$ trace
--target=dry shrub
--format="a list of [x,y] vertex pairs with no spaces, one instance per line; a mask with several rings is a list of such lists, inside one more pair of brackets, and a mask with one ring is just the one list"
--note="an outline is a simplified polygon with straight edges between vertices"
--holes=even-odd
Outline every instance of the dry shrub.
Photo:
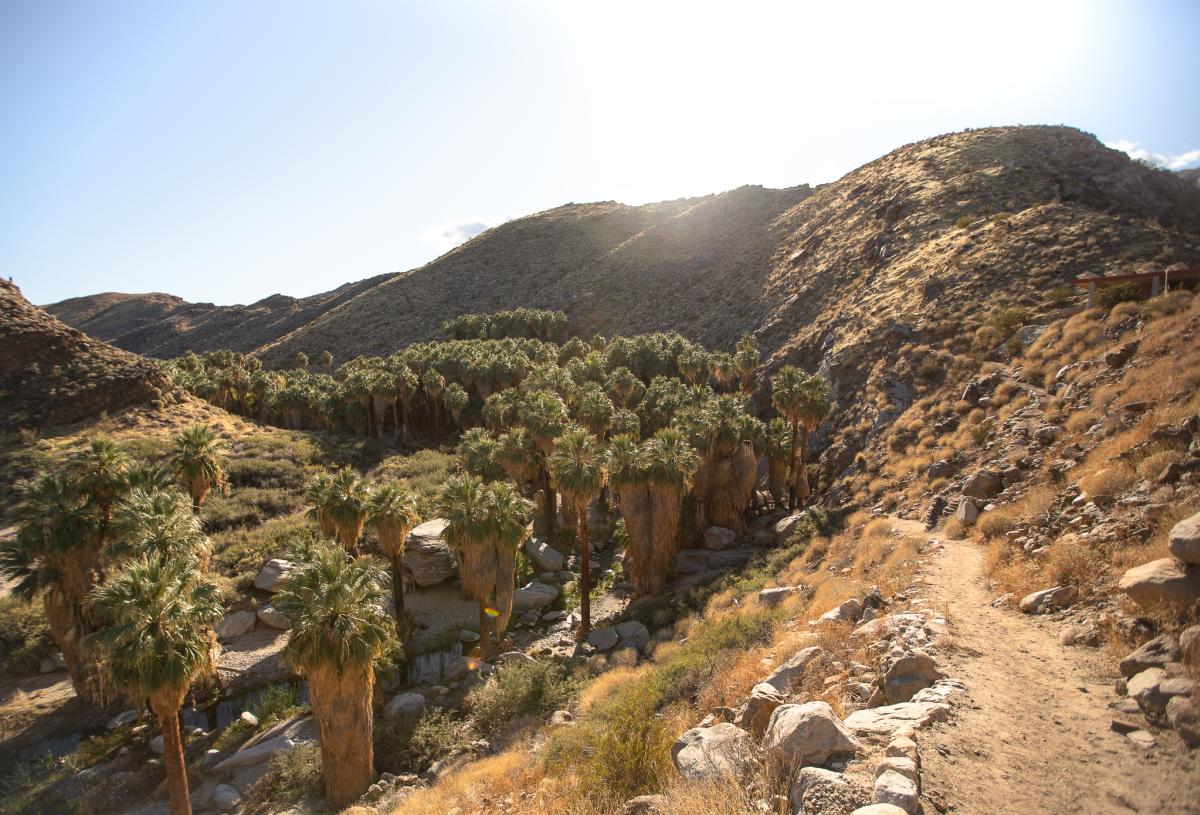
[[1049,547],[1048,571],[1057,585],[1073,585],[1088,594],[1107,571],[1108,558],[1105,552],[1074,535],[1068,534],[1061,538]]
[[999,592],[1022,596],[1043,587],[1044,579],[1040,577],[1040,570],[1017,549],[1003,540],[995,540],[988,547],[985,553],[983,568],[985,574],[994,581]]
[[983,513],[977,521],[977,529],[985,538],[990,539],[1003,536],[1008,532],[1016,528],[1018,521],[1011,509],[999,509]]
[[1093,411],[1078,411],[1072,414],[1066,419],[1065,426],[1068,432],[1075,433],[1080,433],[1092,427],[1098,420],[1098,414]]
[[966,537],[966,528],[963,523],[954,517],[952,517],[943,524],[942,531],[945,537],[955,540],[960,540]]
[[1137,466],[1137,473],[1142,479],[1152,480],[1158,477],[1169,465],[1182,461],[1183,457],[1179,450],[1163,450],[1151,454],[1142,459]]
[[[620,667],[609,671],[599,677],[581,691],[578,702],[580,712],[586,712],[596,704],[610,697],[629,683],[643,678],[650,669],[648,665],[641,668]],[[664,658],[672,650],[666,646],[678,647],[678,643],[663,643],[655,651],[655,657],[657,661],[662,653]]]
[[514,793],[536,789],[542,776],[539,764],[529,761],[530,753],[527,745],[521,745],[497,755],[480,759],[440,779],[431,787],[417,791],[400,805],[393,815],[441,815],[456,808],[465,813],[481,812],[489,799],[495,800]]
[[862,538],[866,541],[884,539],[890,536],[892,531],[892,525],[890,520],[886,518],[876,518],[866,524],[862,531]]
[[1110,466],[1102,468],[1080,479],[1079,484],[1081,489],[1092,499],[1111,499],[1117,497],[1129,488],[1136,479],[1136,475],[1129,465],[1122,463],[1115,463]]

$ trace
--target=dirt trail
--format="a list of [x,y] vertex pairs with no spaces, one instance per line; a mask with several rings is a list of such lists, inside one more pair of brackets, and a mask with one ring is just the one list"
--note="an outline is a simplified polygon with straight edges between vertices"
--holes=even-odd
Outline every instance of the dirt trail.
[[[944,657],[950,675],[967,683],[969,695],[950,722],[920,735],[924,793],[936,809],[969,815],[1032,815],[1036,813],[1200,813],[1200,750],[1190,754],[1173,731],[1157,732],[1158,746],[1146,752],[1110,729],[1116,674],[1114,661],[1104,650],[1060,646],[1054,624],[1005,608],[993,609],[981,576],[982,551],[971,542],[944,540],[944,551],[934,556],[926,572],[930,605],[948,613],[955,645]],[[896,521],[906,534],[927,537],[919,523]]]

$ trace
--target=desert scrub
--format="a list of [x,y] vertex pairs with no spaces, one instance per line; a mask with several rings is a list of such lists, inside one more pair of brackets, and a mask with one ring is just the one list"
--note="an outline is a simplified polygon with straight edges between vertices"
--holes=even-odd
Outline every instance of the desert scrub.
[[281,683],[265,687],[256,694],[247,709],[259,721],[255,727],[240,718],[234,720],[222,731],[214,745],[218,749],[225,749],[241,742],[252,734],[266,729],[278,722],[308,711],[310,707],[300,703],[297,688],[293,683]]
[[268,560],[296,548],[298,539],[315,539],[317,531],[301,512],[271,519],[258,526],[231,529],[213,535],[215,570],[233,579],[238,588],[248,588],[262,565]]
[[436,517],[437,502],[445,482],[456,465],[455,455],[436,449],[421,449],[409,455],[387,457],[375,470],[370,473],[371,478],[378,480],[395,479],[405,479],[418,496],[418,508],[422,517],[426,519]]
[[615,809],[630,798],[659,790],[672,772],[670,752],[674,739],[648,699],[626,687],[591,708],[588,715],[575,727],[557,729],[551,736],[545,749],[544,762],[548,773],[555,775],[572,775],[577,779],[579,796],[592,804],[594,812]]
[[302,743],[294,748],[276,753],[271,759],[265,774],[246,789],[244,797],[244,812],[248,815],[264,815],[292,807],[309,795],[319,795],[321,791],[321,762],[319,745],[314,741]]
[[977,527],[982,535],[986,538],[994,538],[1003,536],[1017,527],[1017,520],[1010,511],[999,509],[983,513],[978,519]]
[[499,668],[487,682],[470,693],[466,700],[466,706],[477,728],[485,735],[490,736],[502,732],[523,717],[538,717],[566,706],[578,691],[578,682],[567,675],[563,667],[551,662],[543,661],[527,662],[523,660]]
[[1141,478],[1149,480],[1156,479],[1169,465],[1181,462],[1184,458],[1178,450],[1162,450],[1148,455],[1139,462],[1136,469],[1137,473]]

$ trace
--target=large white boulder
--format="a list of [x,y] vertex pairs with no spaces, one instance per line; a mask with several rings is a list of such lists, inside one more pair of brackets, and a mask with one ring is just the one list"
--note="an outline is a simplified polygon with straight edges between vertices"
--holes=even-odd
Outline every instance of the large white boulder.
[[672,745],[672,758],[678,771],[687,778],[698,781],[718,779],[724,777],[740,779],[745,775],[749,767],[752,744],[748,734],[733,724],[726,722],[710,727],[698,727],[687,731]]
[[1169,534],[1168,546],[1171,554],[1184,563],[1194,565],[1200,565],[1200,513],[1197,513],[1177,523],[1171,530]]
[[444,537],[449,521],[445,519],[434,519],[421,524],[414,528],[408,536],[402,561],[403,565],[412,575],[417,586],[423,587],[433,586],[446,580],[456,573],[458,565],[452,549]]
[[883,679],[884,696],[889,703],[907,702],[919,691],[925,689],[944,676],[930,656],[919,652],[907,653],[893,661]]
[[1153,608],[1165,605],[1188,606],[1200,599],[1200,567],[1189,567],[1172,557],[1153,561],[1125,571],[1118,584],[1118,588],[1123,591],[1136,603],[1144,607]]
[[935,702],[911,701],[901,703],[856,711],[847,716],[845,723],[846,727],[856,734],[877,736],[890,738],[898,733],[922,728],[933,722],[942,721],[948,717],[949,704]]
[[292,624],[290,618],[276,609],[271,605],[267,605],[257,610],[257,619],[265,625],[276,630],[286,630],[290,629]]
[[245,634],[252,630],[255,624],[256,617],[255,613],[247,610],[240,610],[225,615],[215,627],[215,632],[220,641],[229,641]]
[[383,712],[386,719],[397,719],[417,716],[422,712],[426,704],[426,699],[422,694],[413,692],[399,694],[391,699],[385,706]]
[[515,590],[513,596],[513,611],[517,614],[544,607],[554,601],[558,594],[558,588],[538,581],[533,581],[526,585]]
[[566,559],[564,555],[539,538],[529,538],[524,545],[526,553],[532,562],[537,566],[539,571],[546,572],[555,572],[562,571],[565,567]]
[[264,565],[255,579],[253,584],[255,588],[273,593],[279,591],[279,581],[294,569],[294,563],[284,559],[271,559]]
[[777,691],[785,694],[789,692],[793,684],[802,678],[808,666],[823,656],[826,652],[820,646],[811,646],[801,650],[787,661],[775,669],[768,677],[763,680],[763,684],[771,685]]
[[763,740],[763,746],[768,759],[777,770],[786,773],[797,767],[822,765],[834,758],[854,756],[861,748],[860,743],[835,715],[827,702],[814,701],[801,704],[789,704],[778,707],[772,715]]
[[256,765],[266,761],[282,750],[292,749],[297,743],[287,736],[278,736],[238,751],[215,766],[214,770],[218,772]]

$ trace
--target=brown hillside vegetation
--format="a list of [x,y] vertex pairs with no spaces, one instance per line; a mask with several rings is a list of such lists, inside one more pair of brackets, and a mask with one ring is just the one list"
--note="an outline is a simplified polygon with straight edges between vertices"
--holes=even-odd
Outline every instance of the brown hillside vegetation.
[[146,360],[93,339],[30,304],[13,284],[0,279],[0,428],[9,429],[71,423],[131,405],[148,403],[174,394],[177,390],[157,366]]
[[837,380],[837,366],[862,364],[861,342],[882,339],[898,325],[911,327],[919,314],[937,327],[939,314],[968,318],[997,301],[1040,304],[1047,290],[1084,271],[1101,272],[1146,263],[1200,260],[1200,190],[1179,176],[1136,163],[1087,134],[1067,127],[1002,127],[945,135],[900,148],[828,185],[775,190],[749,186],[718,195],[632,207],[616,203],[572,204],[505,223],[412,272],[377,278],[302,300],[275,296],[252,306],[222,307],[182,304],[159,322],[125,330],[101,311],[75,326],[100,326],[120,346],[159,357],[213,349],[257,350],[272,362],[301,349],[311,356],[330,349],[340,360],[359,354],[382,354],[438,335],[441,322],[461,314],[524,306],[565,310],[579,333],[623,334],[673,329],[714,349],[729,349],[740,334],[752,330],[775,361],[826,362]]

